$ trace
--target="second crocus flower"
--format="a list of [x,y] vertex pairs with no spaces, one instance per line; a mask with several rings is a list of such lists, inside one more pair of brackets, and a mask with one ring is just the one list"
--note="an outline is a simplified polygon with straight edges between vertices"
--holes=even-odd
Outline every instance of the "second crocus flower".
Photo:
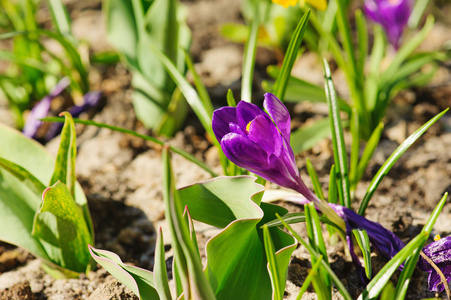
[[[441,271],[446,278],[448,284],[451,280],[451,236],[447,236],[449,237],[442,238],[424,247],[423,250],[424,254],[430,258],[437,266]],[[445,289],[438,274],[435,270],[421,255],[418,264],[419,269],[429,273],[428,280],[428,287],[430,291],[441,292]]]
[[364,0],[364,9],[366,16],[375,22],[380,24],[383,28],[391,45],[396,49],[398,49],[401,36],[406,26],[411,13],[412,5],[411,0]]

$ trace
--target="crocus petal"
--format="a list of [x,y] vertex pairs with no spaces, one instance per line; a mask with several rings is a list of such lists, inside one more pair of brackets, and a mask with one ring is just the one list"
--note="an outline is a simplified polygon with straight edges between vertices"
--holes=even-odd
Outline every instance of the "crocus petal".
[[263,105],[266,110],[271,117],[277,127],[280,131],[283,137],[289,141],[290,140],[291,124],[291,120],[290,115],[287,108],[283,104],[276,96],[270,93],[267,93],[264,95],[265,99]]
[[[435,264],[439,265],[440,264],[451,264],[451,235],[440,239],[431,243],[423,248],[423,252],[432,260],[433,260]],[[432,269],[432,268],[421,256],[419,261],[418,266],[421,270],[426,271]]]
[[237,114],[236,112],[237,124],[243,129],[247,127],[247,125],[259,115],[266,114],[264,111],[257,106],[251,103],[249,103],[245,101],[240,101],[237,106]]
[[268,115],[264,114],[256,117],[251,123],[249,127],[249,139],[260,146],[262,148],[269,154],[273,154],[278,157],[279,157],[282,147],[282,138],[279,132],[276,127],[272,122]]
[[35,136],[38,130],[42,123],[39,119],[46,117],[50,111],[51,101],[62,93],[62,91],[68,87],[70,83],[70,79],[67,77],[63,77],[50,92],[50,93],[34,106],[29,115],[22,131],[25,136],[32,138]]
[[229,122],[229,128],[231,133],[235,133],[240,135],[247,136],[247,133],[240,127],[236,124],[231,122],[230,124]]
[[212,128],[215,135],[219,143],[225,135],[230,132],[229,125],[231,123],[237,123],[236,114],[236,107],[222,107],[222,108],[215,110],[213,114],[212,121]]
[[[436,271],[432,269],[429,273],[428,280],[428,288],[430,291],[437,292],[441,292],[445,289],[443,285],[440,277]],[[447,265],[445,266],[439,266],[440,269],[444,275],[448,284],[451,280],[451,265]]]
[[223,150],[226,157],[230,160],[237,165],[246,169],[252,172],[256,170],[260,170],[265,168],[265,164],[267,164],[268,156],[266,152],[257,144],[249,140],[249,137],[234,133],[229,133],[222,138],[221,143],[221,147]]
[[24,135],[32,139],[36,134],[38,130],[42,123],[39,119],[44,118],[49,114],[52,97],[46,96],[39,102],[34,106],[30,113],[24,126],[22,131]]
[[339,205],[333,204],[329,204],[337,213],[341,217],[354,229],[360,228],[366,230],[372,245],[378,252],[386,258],[389,259],[393,258],[404,246],[404,243],[394,234],[379,224],[371,221],[349,209],[345,207]]

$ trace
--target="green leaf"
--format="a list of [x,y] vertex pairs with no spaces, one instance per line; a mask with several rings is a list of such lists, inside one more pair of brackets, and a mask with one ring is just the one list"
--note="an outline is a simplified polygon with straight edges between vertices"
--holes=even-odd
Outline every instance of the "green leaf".
[[358,54],[358,58],[356,62],[357,70],[357,75],[362,77],[366,74],[364,73],[365,69],[365,62],[367,58],[368,48],[368,28],[366,20],[364,15],[360,9],[355,11],[355,15],[357,34],[358,49],[359,53]]
[[32,174],[24,168],[14,163],[0,157],[0,167],[4,169],[13,175],[37,195],[40,196],[44,190],[47,187]]
[[237,104],[232,91],[231,89],[228,89],[227,96],[227,100],[228,106],[235,107],[236,107]]
[[366,145],[358,163],[357,169],[355,175],[352,179],[351,184],[351,190],[355,190],[358,183],[363,176],[369,162],[372,157],[375,150],[378,144],[384,128],[384,123],[380,122],[371,135]]
[[252,1],[253,9],[253,17],[251,21],[249,35],[245,45],[242,69],[241,92],[241,99],[248,102],[251,102],[252,98],[253,72],[254,72],[255,61],[257,46],[258,31],[260,23],[259,12],[259,7],[260,1]]
[[[340,280],[332,270],[327,262],[322,259],[321,260],[321,265],[328,273],[332,281],[335,285],[344,299],[348,300],[352,299],[343,284]],[[316,257],[318,261],[321,255],[317,252],[301,237],[293,230],[291,226],[286,223],[282,218],[278,216],[278,218],[282,223],[287,230],[309,251],[311,255]]]
[[380,183],[385,176],[401,156],[419,137],[437,121],[448,111],[448,108],[434,117],[418,129],[411,135],[395,150],[381,167],[376,174],[372,180],[364,197],[360,205],[358,213],[363,216],[371,198]]
[[65,183],[73,197],[74,195],[74,186],[76,181],[75,172],[76,142],[76,136],[75,127],[72,116],[67,112],[60,114],[65,117],[65,122],[61,134],[61,138],[60,145],[58,151],[54,172],[49,184],[52,185],[58,181]]
[[172,246],[174,250],[174,258],[176,261],[182,283],[185,299],[195,298],[208,300],[209,299],[215,299],[214,293],[204,273],[197,247],[191,237],[189,226],[186,221],[182,216],[182,208],[179,194],[175,187],[174,177],[171,166],[169,148],[166,146],[163,150],[163,172],[164,180],[163,182],[166,217],[171,234]]
[[160,227],[157,232],[157,236],[155,250],[155,260],[153,272],[154,272],[154,277],[155,287],[161,300],[168,300],[172,299],[170,290],[168,282],[168,276],[166,267],[165,256],[165,252],[163,240],[162,230]]
[[296,300],[300,300],[305,292],[306,292],[308,288],[314,277],[315,276],[317,275],[319,267],[321,266],[321,264],[323,257],[324,256],[320,255],[319,256],[316,262],[312,267],[312,268],[309,272],[308,276],[305,278],[304,282],[301,287],[298,295],[296,298]]
[[87,246],[93,242],[90,231],[85,221],[83,214],[76,204],[70,192],[64,183],[58,182],[46,189],[43,194],[43,200],[40,207],[35,216],[32,231],[32,235],[38,239],[42,244],[49,256],[50,261],[61,267],[77,272],[86,272],[90,262],[90,257]]
[[341,121],[334,85],[331,76],[330,69],[326,60],[324,61],[325,83],[326,97],[328,101],[331,128],[334,153],[334,159],[338,174],[338,180],[340,184],[338,186],[341,205],[350,208],[351,203],[350,194],[347,155],[344,140],[344,133]]
[[325,118],[319,120],[308,126],[304,126],[295,131],[291,134],[290,143],[292,147],[294,153],[300,153],[311,148],[315,145],[320,141],[325,138],[330,134],[330,123],[329,118]]
[[72,35],[71,33],[71,29],[70,18],[66,9],[61,0],[48,0],[48,2],[50,10],[52,16],[53,24],[56,27],[57,31],[63,35],[67,36],[67,37]]
[[268,267],[273,293],[272,299],[277,300],[282,300],[284,291],[281,288],[279,280],[281,279],[285,279],[284,277],[280,278],[279,275],[280,271],[278,266],[276,260],[274,245],[271,238],[268,227],[265,224],[263,227],[263,234],[265,250],[266,255],[268,262]]
[[434,17],[431,15],[429,15],[426,20],[426,22],[422,29],[411,39],[402,45],[390,65],[385,71],[382,75],[381,78],[383,82],[381,85],[390,84],[392,80],[396,75],[400,68],[402,64],[406,59],[424,40],[432,29],[434,24]]
[[[314,203],[304,204],[304,208],[306,217],[306,223],[307,233],[309,240],[310,245],[314,251],[320,253],[323,257],[326,263],[328,263],[327,258],[327,254],[324,242],[322,235],[321,227]],[[320,268],[318,275],[313,277],[313,285],[315,290],[318,295],[319,299],[331,299],[332,296],[331,291],[331,285],[330,278],[327,273],[323,268]],[[311,257],[312,264],[316,264],[316,256],[312,254]]]
[[323,195],[321,184],[320,184],[318,176],[310,160],[310,159],[307,158],[306,165],[308,173],[310,177],[311,178],[315,193],[321,200],[325,200],[324,193]]
[[119,281],[126,286],[141,299],[160,299],[156,290],[152,272],[133,266],[124,264],[116,254],[112,252],[104,250],[96,249],[89,245],[89,250],[95,261],[104,268]]
[[[279,217],[279,219],[277,219],[270,221],[265,224],[269,227],[283,226],[283,222],[287,224],[294,224],[303,222],[307,221],[304,213],[290,213],[292,214],[287,214]],[[323,223],[330,225],[339,230],[344,236],[346,233],[339,226],[328,219],[327,217],[319,216],[319,220]],[[284,220],[282,222],[280,219]]]
[[360,248],[363,255],[364,261],[365,271],[367,278],[371,278],[372,277],[371,256],[371,251],[369,238],[367,233],[366,230],[360,229],[353,229],[352,232]]
[[293,34],[288,47],[277,79],[273,88],[273,93],[280,99],[284,99],[286,87],[296,58],[303,38],[304,33],[306,30],[310,13],[309,9],[303,16],[300,20]]
[[181,205],[188,206],[191,217],[194,219],[213,226],[223,228],[238,219],[261,217],[261,212],[259,207],[264,190],[263,186],[255,183],[256,178],[252,176],[237,176],[233,177],[219,177],[183,188],[178,191],[181,201]]

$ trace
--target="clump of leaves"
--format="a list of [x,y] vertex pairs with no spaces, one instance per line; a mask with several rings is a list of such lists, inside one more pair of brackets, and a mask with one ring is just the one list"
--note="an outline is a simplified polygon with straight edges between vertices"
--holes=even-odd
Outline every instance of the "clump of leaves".
[[61,141],[56,160],[50,156],[42,146],[34,141],[25,137],[20,133],[8,127],[0,126],[0,131],[2,137],[0,151],[0,240],[22,247],[34,255],[42,259],[45,270],[55,277],[76,277],[79,273],[88,272],[91,268],[91,259],[86,245],[92,244],[94,237],[93,227],[85,196],[75,177],[76,140],[74,123],[69,113],[63,113],[65,120],[61,136]]

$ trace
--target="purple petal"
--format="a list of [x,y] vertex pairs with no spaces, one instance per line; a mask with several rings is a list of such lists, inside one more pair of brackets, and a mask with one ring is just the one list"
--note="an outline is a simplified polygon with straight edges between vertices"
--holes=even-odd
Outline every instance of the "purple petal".
[[[442,292],[444,289],[441,279],[437,272],[435,270],[431,270],[430,272],[429,270],[428,283],[428,287],[429,291],[440,292]],[[443,267],[441,266],[439,267],[442,272],[444,275],[448,283],[451,281],[451,265],[447,265]]]
[[[433,260],[436,265],[447,264],[451,265],[451,236],[449,236],[436,241],[431,243],[423,248],[423,252],[432,260]],[[427,271],[432,270],[432,266],[428,263],[421,256],[417,266],[422,270]]]
[[395,235],[390,231],[386,229],[378,223],[370,221],[364,217],[359,215],[353,211],[345,207],[339,205],[333,204],[329,204],[337,213],[341,217],[354,229],[360,228],[366,230],[372,245],[378,252],[386,258],[389,259],[393,258],[404,246],[404,243]]
[[50,111],[51,102],[54,98],[58,96],[68,87],[70,83],[70,79],[67,77],[63,77],[56,85],[47,96],[46,96],[39,102],[34,106],[29,115],[22,131],[25,136],[32,138],[35,136],[38,130],[42,123],[39,119],[46,117]]
[[102,95],[102,92],[98,91],[91,91],[93,92],[89,92],[84,95],[84,104],[79,106],[74,106],[68,109],[68,112],[74,117],[79,117],[81,113],[86,111],[96,106],[98,103]]
[[218,142],[221,142],[222,139],[226,134],[230,133],[229,124],[232,123],[237,123],[236,112],[236,107],[222,107],[222,108],[215,110],[213,114],[212,121],[212,128]]
[[266,93],[264,96],[265,98],[263,106],[269,114],[277,127],[280,131],[283,137],[289,141],[290,137],[291,129],[291,119],[289,113],[287,109],[281,101],[274,95],[270,93]]
[[282,147],[282,137],[276,127],[272,122],[268,115],[264,114],[256,117],[251,123],[249,127],[249,139],[260,146],[261,148],[265,150],[268,155],[274,154],[275,156],[279,157]]
[[42,123],[39,119],[44,118],[49,114],[52,97],[46,96],[39,102],[34,106],[30,113],[24,126],[22,131],[24,135],[32,139],[36,134],[38,130]]
[[237,117],[237,124],[243,129],[247,127],[247,125],[259,115],[266,114],[264,111],[257,106],[251,103],[249,103],[245,101],[240,101],[237,106],[236,119]]
[[230,122],[229,127],[231,133],[235,133],[240,135],[247,136],[247,133],[240,127],[236,124],[235,123],[231,123]]
[[268,156],[266,152],[257,144],[249,140],[249,137],[234,133],[229,133],[222,138],[221,143],[221,147],[223,150],[226,157],[230,160],[237,165],[246,169],[252,172],[256,170],[260,170],[264,169],[267,164],[268,160]]

